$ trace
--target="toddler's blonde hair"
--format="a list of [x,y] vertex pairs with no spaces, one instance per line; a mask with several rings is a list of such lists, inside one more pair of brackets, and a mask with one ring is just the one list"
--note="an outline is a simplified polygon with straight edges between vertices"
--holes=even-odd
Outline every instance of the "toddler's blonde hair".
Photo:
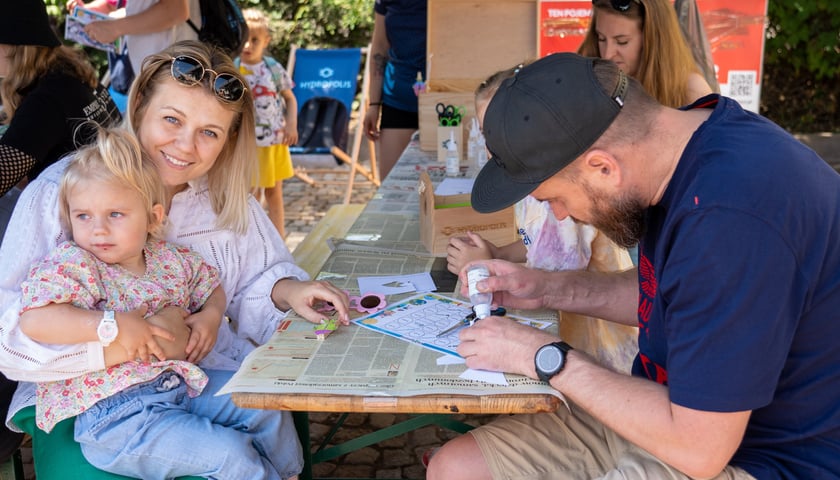
[[248,25],[249,30],[260,29],[264,30],[269,36],[271,33],[268,17],[264,13],[264,12],[256,8],[249,8],[242,11],[243,17]]
[[127,129],[115,127],[108,129],[99,127],[96,141],[78,150],[64,172],[59,185],[59,197],[61,221],[66,229],[72,233],[68,198],[73,189],[90,180],[116,183],[141,197],[147,214],[150,227],[149,237],[155,239],[162,239],[165,222],[158,222],[153,212],[153,207],[158,203],[166,209],[166,192],[156,167],[144,153],[134,134]]

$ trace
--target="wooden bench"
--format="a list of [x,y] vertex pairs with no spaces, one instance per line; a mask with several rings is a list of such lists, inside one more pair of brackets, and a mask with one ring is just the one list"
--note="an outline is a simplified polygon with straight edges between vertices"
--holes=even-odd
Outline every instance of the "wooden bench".
[[341,204],[331,206],[325,215],[307,235],[295,249],[292,254],[298,266],[302,267],[313,279],[318,274],[321,268],[331,253],[327,240],[334,237],[340,238],[344,236],[359,216],[364,208],[365,204]]

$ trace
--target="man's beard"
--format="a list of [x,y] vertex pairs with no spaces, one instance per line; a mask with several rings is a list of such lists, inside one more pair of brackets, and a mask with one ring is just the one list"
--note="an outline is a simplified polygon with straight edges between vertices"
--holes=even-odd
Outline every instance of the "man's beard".
[[591,214],[591,224],[606,235],[618,245],[625,248],[630,248],[636,245],[641,239],[645,231],[645,208],[642,202],[628,194],[623,194],[617,198],[609,197],[599,192],[595,192],[589,185],[583,185],[593,203]]

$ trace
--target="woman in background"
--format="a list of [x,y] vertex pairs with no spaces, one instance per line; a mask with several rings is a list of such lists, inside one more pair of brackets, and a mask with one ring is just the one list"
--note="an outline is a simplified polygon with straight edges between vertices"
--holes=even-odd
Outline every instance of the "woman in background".
[[375,20],[370,53],[370,101],[363,125],[365,134],[372,140],[379,141],[379,159],[380,179],[386,177],[408,144],[412,135],[419,128],[418,101],[414,86],[419,76],[425,77],[427,0],[375,0]]
[[624,72],[640,81],[644,88],[662,104],[673,107],[686,105],[701,97],[713,92],[697,65],[681,29],[672,3],[668,0],[593,0],[592,18],[585,38],[578,51],[582,55],[603,58],[615,62]]
[[42,0],[16,0],[5,5],[0,20],[0,76],[3,80],[0,86],[4,117],[3,124],[5,131],[0,138],[0,220],[0,235],[1,239],[22,186],[62,156],[93,139],[94,130],[84,125],[88,120],[103,125],[115,124],[122,118],[106,89],[100,85],[95,70],[82,53],[62,45],[51,26]]

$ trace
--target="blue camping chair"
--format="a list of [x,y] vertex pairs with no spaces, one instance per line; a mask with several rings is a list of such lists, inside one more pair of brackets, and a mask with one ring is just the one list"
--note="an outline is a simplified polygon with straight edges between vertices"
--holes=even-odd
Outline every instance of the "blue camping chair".
[[[360,123],[366,113],[369,84],[367,75],[369,67],[368,48],[318,49],[303,49],[292,45],[287,69],[295,84],[293,91],[298,104],[298,124],[299,140],[297,145],[290,147],[296,176],[312,186],[317,181],[310,175],[321,173],[347,173],[347,180],[338,182],[324,180],[320,182],[346,184],[346,190],[343,203],[349,203],[356,175],[360,174],[379,187],[380,181],[376,164],[374,143],[369,140],[370,169],[359,164],[359,155],[363,133],[361,126],[356,128],[352,144],[348,150],[349,124],[354,101],[358,88],[358,77],[363,55],[364,61],[358,116]],[[326,168],[323,163],[325,157],[332,168]],[[344,164],[349,165],[349,170],[337,168]],[[311,169],[313,162],[319,166]]]

